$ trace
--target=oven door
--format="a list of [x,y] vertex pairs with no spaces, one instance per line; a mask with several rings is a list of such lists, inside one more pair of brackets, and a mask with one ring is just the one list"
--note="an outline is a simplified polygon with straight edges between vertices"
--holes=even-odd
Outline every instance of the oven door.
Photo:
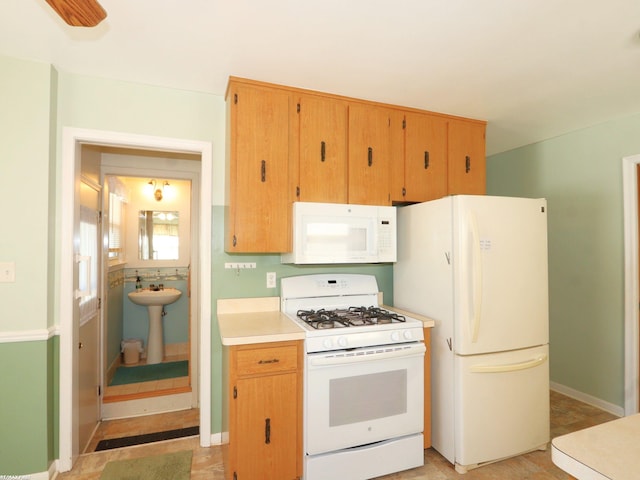
[[315,353],[307,355],[306,363],[305,426],[305,449],[308,456],[377,442],[423,431],[424,359],[425,347],[421,341],[407,344],[364,348],[345,351]]

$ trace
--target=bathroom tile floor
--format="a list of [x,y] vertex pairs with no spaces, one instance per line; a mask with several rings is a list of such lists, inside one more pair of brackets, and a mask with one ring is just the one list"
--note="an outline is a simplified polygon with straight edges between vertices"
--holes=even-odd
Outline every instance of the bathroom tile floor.
[[[188,390],[190,386],[190,377],[186,376],[154,381],[127,384],[112,386],[105,387],[104,402],[117,401],[121,401],[127,397],[133,395],[138,397],[143,396],[151,396],[174,390]],[[183,360],[189,360],[187,355],[166,356],[162,363],[173,362]],[[145,365],[145,362],[141,360],[140,365]]]
[[[472,470],[463,476],[454,471],[454,467],[432,448],[425,451],[425,466],[381,477],[377,480],[415,480],[419,479],[442,480],[553,480],[568,479],[567,474],[556,467],[551,460],[551,452],[549,447],[546,451],[536,451]],[[200,447],[198,437],[180,439],[86,454],[80,456],[72,471],[61,474],[56,478],[60,480],[98,480],[105,465],[108,461],[155,455],[189,449],[193,450],[191,479],[223,480],[222,454],[219,445],[208,448]],[[558,393],[551,391],[551,438],[615,419],[616,416]],[[192,410],[130,419],[124,421],[112,420],[106,428],[114,435],[124,436],[170,429],[169,425],[183,425],[189,415],[196,415]],[[490,442],[490,434],[486,440]]]

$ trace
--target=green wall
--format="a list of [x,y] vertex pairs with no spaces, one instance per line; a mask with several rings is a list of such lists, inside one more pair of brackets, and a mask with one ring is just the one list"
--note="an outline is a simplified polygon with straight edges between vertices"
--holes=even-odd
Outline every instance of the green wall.
[[640,114],[571,133],[552,139],[489,157],[487,161],[488,194],[548,198],[549,287],[550,303],[550,361],[551,381],[620,407],[624,406],[624,252],[623,225],[622,158],[640,153]]
[[15,283],[0,283],[0,376],[2,392],[0,396],[0,475],[19,475],[46,471],[56,455],[57,407],[57,369],[56,338],[50,338],[49,327],[55,324],[52,313],[55,304],[53,261],[55,192],[51,166],[55,160],[55,118],[52,114],[56,104],[57,73],[50,65],[9,58],[0,56],[0,131],[2,135],[0,145],[0,203],[3,207],[3,228],[0,243],[0,262],[15,262]]

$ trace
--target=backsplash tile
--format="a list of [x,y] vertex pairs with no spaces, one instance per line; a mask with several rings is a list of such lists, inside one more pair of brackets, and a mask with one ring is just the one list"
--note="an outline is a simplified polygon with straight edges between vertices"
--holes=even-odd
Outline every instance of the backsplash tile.
[[172,281],[187,280],[189,275],[189,267],[166,267],[162,268],[138,268],[124,269],[124,283],[135,283],[138,276],[141,277],[142,282],[155,282],[162,283],[168,281]]

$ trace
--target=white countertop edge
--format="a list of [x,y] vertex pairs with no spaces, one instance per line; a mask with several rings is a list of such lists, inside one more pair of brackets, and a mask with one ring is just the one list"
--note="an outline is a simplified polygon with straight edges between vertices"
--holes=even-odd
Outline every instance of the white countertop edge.
[[381,308],[398,313],[399,314],[414,318],[423,322],[425,328],[431,328],[435,326],[435,321],[428,317],[395,307],[382,304]]
[[554,445],[552,440],[552,447],[551,451],[553,463],[561,469],[579,480],[610,480],[609,477],[603,475],[560,450]]
[[260,335],[245,337],[222,337],[222,346],[229,346],[264,343],[300,340],[305,340],[305,334],[302,330],[300,333],[287,333],[268,335]]

